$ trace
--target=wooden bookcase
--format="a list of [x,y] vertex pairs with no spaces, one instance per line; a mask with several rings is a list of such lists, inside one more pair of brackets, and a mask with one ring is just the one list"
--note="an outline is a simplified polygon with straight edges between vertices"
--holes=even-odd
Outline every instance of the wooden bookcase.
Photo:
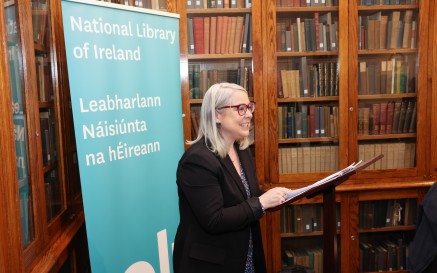
[[[2,135],[2,157],[5,150],[5,158],[13,158],[9,171],[2,176],[2,185],[5,189],[8,211],[2,213],[3,223],[11,221],[11,226],[2,233],[7,234],[9,238],[1,238],[0,245],[8,247],[4,253],[12,253],[11,257],[5,255],[1,262],[0,272],[48,272],[54,268],[68,249],[73,249],[69,254],[76,255],[75,248],[78,242],[85,239],[84,233],[77,233],[80,228],[84,229],[84,220],[75,144],[69,97],[68,82],[61,24],[60,1],[19,0],[1,1],[3,7],[1,13],[1,34],[3,58],[1,69],[3,79],[1,108],[8,112],[4,114],[5,124]],[[85,262],[89,260],[86,251],[79,254]],[[81,270],[86,273],[89,266],[82,266]]]

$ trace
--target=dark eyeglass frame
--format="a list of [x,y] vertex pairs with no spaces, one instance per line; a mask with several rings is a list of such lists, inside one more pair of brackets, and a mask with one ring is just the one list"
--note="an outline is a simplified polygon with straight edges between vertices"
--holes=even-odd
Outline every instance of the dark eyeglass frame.
[[255,109],[256,103],[254,102],[250,102],[250,103],[246,105],[246,104],[233,105],[220,107],[221,108],[216,108],[219,110],[225,108],[235,108],[240,116],[244,116],[249,108],[252,114],[253,113]]

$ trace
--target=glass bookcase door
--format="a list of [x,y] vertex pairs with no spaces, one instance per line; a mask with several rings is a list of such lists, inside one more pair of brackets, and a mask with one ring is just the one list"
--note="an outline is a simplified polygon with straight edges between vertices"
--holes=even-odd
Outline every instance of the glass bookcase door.
[[358,5],[358,27],[357,31],[358,51],[358,57],[355,65],[358,70],[358,84],[357,88],[358,108],[357,132],[358,136],[358,160],[365,160],[380,154],[385,154],[382,159],[366,169],[368,170],[416,168],[417,164],[416,154],[418,109],[418,82],[419,52],[418,35],[420,30],[419,1],[409,1],[398,2],[390,1],[382,1],[375,4],[368,1],[362,1]]
[[407,270],[408,247],[414,236],[418,201],[417,198],[404,198],[400,199],[374,200],[359,202],[359,255],[360,259],[359,264],[359,272],[379,272],[403,270]]
[[39,107],[40,129],[41,136],[42,158],[43,165],[46,208],[47,221],[49,222],[54,218],[61,213],[65,206],[63,189],[61,181],[60,167],[58,163],[59,148],[58,125],[58,112],[56,107],[55,92],[54,92],[52,62],[50,6],[50,0],[31,0],[33,38],[35,53],[35,60],[37,84]]
[[[197,136],[199,124],[199,114],[203,96],[212,84],[223,82],[235,83],[243,87],[248,91],[250,100],[256,102],[254,94],[254,72],[252,50],[252,8],[251,1],[218,1],[186,1],[187,27],[186,31],[187,37],[189,102],[190,108],[191,140]],[[252,124],[251,135],[251,142],[254,144],[255,129]],[[253,153],[255,152],[254,145],[251,145]],[[256,111],[252,123],[254,125]]]
[[273,115],[277,117],[277,135],[278,167],[279,177],[271,179],[286,182],[292,181],[291,176],[301,178],[300,174],[331,172],[339,169],[339,135],[341,128],[340,124],[339,97],[340,90],[339,35],[339,9],[337,1],[276,1],[276,85],[277,89],[275,94],[276,108]]
[[14,0],[4,2],[7,36],[9,64],[10,68],[11,89],[12,95],[12,108],[14,128],[14,132],[16,151],[16,161],[17,167],[20,208],[22,231],[22,243],[24,247],[34,240],[35,236],[34,226],[33,191],[33,183],[32,179],[29,175],[28,133],[28,123],[26,113],[26,105],[24,89],[23,87],[21,73],[23,70],[20,54],[21,46],[19,36],[19,27],[17,21],[17,5]]

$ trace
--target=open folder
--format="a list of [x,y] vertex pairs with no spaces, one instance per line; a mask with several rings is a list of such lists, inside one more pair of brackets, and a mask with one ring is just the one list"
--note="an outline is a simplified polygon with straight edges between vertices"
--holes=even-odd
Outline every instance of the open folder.
[[288,192],[286,201],[278,206],[267,209],[269,211],[275,211],[291,203],[304,197],[314,196],[324,192],[322,191],[331,186],[336,186],[347,180],[351,176],[361,170],[381,159],[381,158],[385,156],[381,154],[364,162],[361,161],[350,165],[345,168],[322,179],[314,183],[304,187]]

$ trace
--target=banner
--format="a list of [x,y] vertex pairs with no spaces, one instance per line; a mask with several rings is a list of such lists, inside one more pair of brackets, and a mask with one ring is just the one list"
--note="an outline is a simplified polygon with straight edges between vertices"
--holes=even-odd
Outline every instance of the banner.
[[182,112],[180,88],[179,15],[107,3],[62,0],[63,21],[71,95],[88,241],[92,272],[97,273],[123,272],[136,273],[171,272],[172,246],[179,219],[176,180],[176,167],[183,150]]

